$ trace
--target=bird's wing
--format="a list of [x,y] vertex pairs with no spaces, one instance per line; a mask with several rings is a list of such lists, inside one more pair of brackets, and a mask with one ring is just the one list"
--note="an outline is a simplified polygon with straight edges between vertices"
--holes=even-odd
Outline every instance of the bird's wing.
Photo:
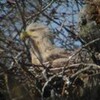
[[68,58],[60,58],[56,59],[51,62],[51,66],[54,67],[64,67],[68,65]]
[[70,53],[61,48],[55,48],[47,52],[47,58],[45,59],[52,61],[56,59],[63,58],[68,58],[70,54]]

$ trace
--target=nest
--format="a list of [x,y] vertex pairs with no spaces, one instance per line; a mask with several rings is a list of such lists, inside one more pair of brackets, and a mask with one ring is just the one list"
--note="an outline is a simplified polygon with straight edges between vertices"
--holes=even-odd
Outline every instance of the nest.
[[87,51],[88,50],[81,50],[83,51],[78,51],[71,56],[68,61],[68,64],[64,66],[59,67],[55,67],[49,66],[51,65],[47,63],[42,65],[36,65],[21,63],[10,69],[6,71],[6,73],[1,75],[3,80],[2,84],[4,88],[1,87],[0,91],[3,91],[0,93],[7,96],[5,97],[9,97],[10,95],[11,100],[13,99],[20,100],[38,100],[36,99],[43,100],[52,100],[50,99],[57,100],[61,100],[61,98],[68,100],[76,100],[85,99],[87,100],[93,98],[93,100],[97,100],[99,99],[100,87],[100,66],[94,63],[90,55]]

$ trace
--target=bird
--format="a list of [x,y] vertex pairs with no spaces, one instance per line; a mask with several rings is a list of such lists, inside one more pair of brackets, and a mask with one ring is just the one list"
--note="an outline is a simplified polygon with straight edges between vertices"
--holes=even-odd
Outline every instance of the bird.
[[56,44],[55,46],[53,41],[55,36],[47,26],[43,24],[39,23],[32,23],[27,26],[25,31],[20,34],[20,37],[22,40],[26,40],[24,39],[29,38],[30,44],[31,44],[30,51],[31,56],[32,64],[40,65],[45,63],[48,62],[54,67],[63,66],[63,64],[67,64],[68,57],[70,56],[70,52],[65,50],[64,48],[57,47]]
[[[81,9],[79,13],[79,17],[81,17],[81,19],[84,23],[84,20],[86,24],[86,20],[88,22],[94,21],[98,24],[100,24],[100,0],[85,0],[85,4],[83,8]],[[91,8],[91,9],[90,10],[90,8]]]
[[[99,7],[100,1],[98,0],[92,0],[92,2],[89,1],[91,0],[85,0],[88,1],[82,9],[79,14],[79,20],[80,18],[79,25],[79,31],[80,29],[79,33],[79,37],[81,37],[85,42],[86,43],[90,43],[88,42],[95,41],[97,38],[98,40],[98,41],[93,43],[93,44],[90,45],[90,49],[91,47],[92,51],[99,52],[100,54],[100,45],[99,47],[100,42],[99,37],[100,39],[100,5]],[[90,8],[92,9],[89,9]]]

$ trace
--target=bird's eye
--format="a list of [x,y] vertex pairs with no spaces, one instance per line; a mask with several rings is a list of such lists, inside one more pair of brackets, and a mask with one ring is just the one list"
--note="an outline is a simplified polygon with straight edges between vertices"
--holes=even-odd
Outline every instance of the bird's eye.
[[32,32],[36,30],[34,29],[30,29],[31,32],[32,30]]

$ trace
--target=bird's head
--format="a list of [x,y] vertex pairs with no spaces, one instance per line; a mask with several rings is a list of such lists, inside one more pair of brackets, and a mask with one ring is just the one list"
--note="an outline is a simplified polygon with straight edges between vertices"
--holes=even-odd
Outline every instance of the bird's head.
[[34,40],[43,38],[43,37],[47,36],[52,35],[48,27],[40,23],[31,23],[31,24],[27,26],[25,31],[21,33],[20,37],[23,41],[25,38],[29,38],[27,37],[34,39]]

